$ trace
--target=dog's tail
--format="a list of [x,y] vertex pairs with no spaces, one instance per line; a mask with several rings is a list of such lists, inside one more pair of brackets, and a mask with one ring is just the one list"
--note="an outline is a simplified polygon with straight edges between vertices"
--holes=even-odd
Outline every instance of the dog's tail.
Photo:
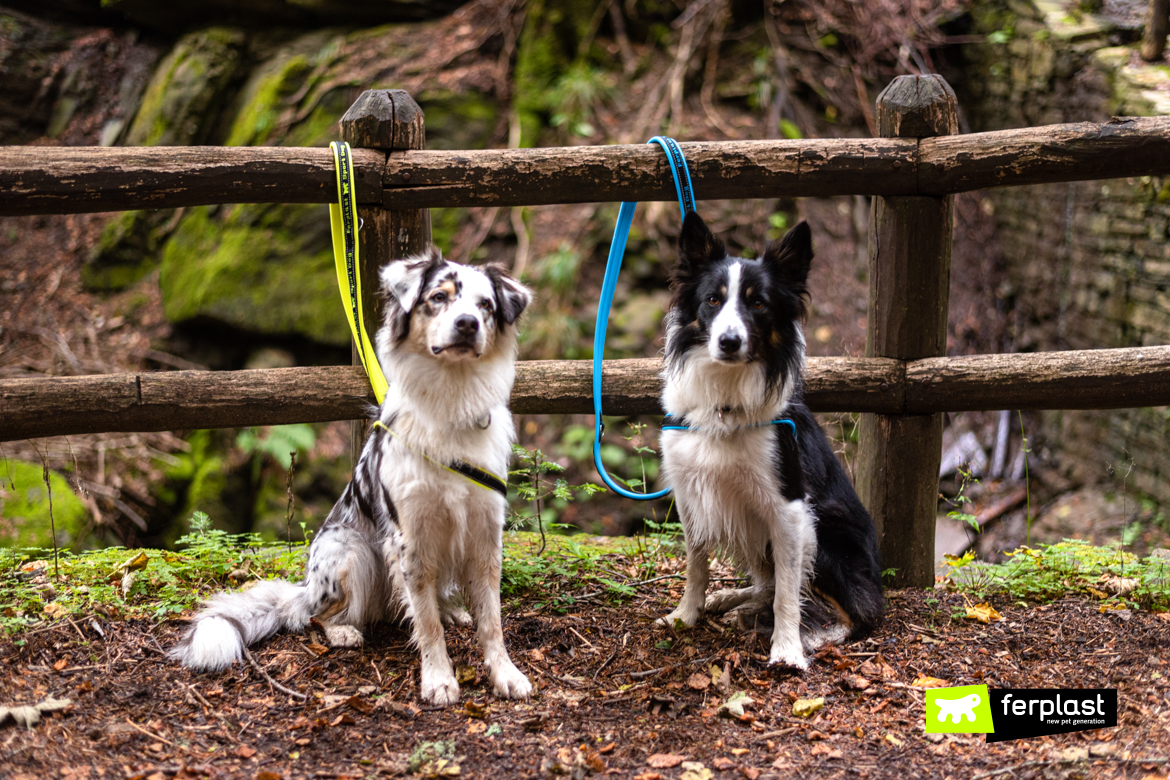
[[302,630],[309,622],[318,603],[306,585],[300,585],[281,580],[260,581],[245,591],[218,594],[208,600],[194,619],[194,625],[180,642],[169,651],[169,656],[190,669],[202,671],[218,671],[243,658],[245,648],[284,629]]

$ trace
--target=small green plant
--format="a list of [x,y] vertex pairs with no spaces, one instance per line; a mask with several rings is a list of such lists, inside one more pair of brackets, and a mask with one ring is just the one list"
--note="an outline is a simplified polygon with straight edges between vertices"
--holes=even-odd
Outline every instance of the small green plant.
[[948,501],[955,508],[947,513],[948,517],[965,523],[978,534],[982,530],[976,516],[966,511],[966,506],[972,503],[972,499],[966,494],[970,486],[979,484],[979,480],[974,477],[969,464],[964,463],[957,469],[960,479],[957,494]]
[[[530,502],[541,537],[541,547],[538,555],[543,554],[546,544],[544,525],[546,508],[545,503],[549,498],[566,503],[580,496],[588,497],[604,490],[601,486],[591,483],[571,485],[563,478],[550,479],[547,475],[564,473],[564,467],[547,459],[539,448],[529,450],[519,445],[513,445],[513,453],[519,463],[518,467],[509,472],[510,477],[520,477],[515,483],[517,493],[520,499]],[[551,524],[556,514],[554,509],[548,518]],[[527,523],[525,516],[519,513],[516,517]]]
[[450,763],[455,759],[455,744],[453,740],[428,742],[424,741],[418,743],[408,760],[408,766],[411,773],[417,773],[429,764]]
[[1022,414],[1022,410],[1017,410],[1021,433],[1021,449],[1024,462],[1025,472],[1026,508],[1026,543],[1031,544],[1030,534],[1034,520],[1031,507],[1030,482],[1030,475],[1028,457],[1031,451],[1029,447],[1029,443],[1025,432]]
[[1130,607],[1162,611],[1170,609],[1170,560],[1154,556],[1141,559],[1116,545],[1096,546],[1086,541],[1065,539],[1057,544],[1021,547],[1007,554],[1010,560],[998,565],[974,560],[973,554],[948,558],[950,586],[957,591],[983,598],[995,594],[1005,594],[1014,599],[1032,602],[1047,602],[1073,593],[1101,600],[1103,609]]
[[284,543],[265,542],[256,534],[234,535],[212,528],[210,518],[202,512],[194,512],[189,522],[190,531],[176,542],[186,548],[176,552],[164,550],[129,550],[120,546],[79,553],[59,552],[60,575],[50,580],[46,575],[52,550],[36,548],[0,548],[0,618],[0,627],[9,634],[43,621],[97,613],[128,618],[164,619],[193,606],[211,590],[221,589],[235,578],[286,576],[301,569],[308,543],[294,544],[290,550]]

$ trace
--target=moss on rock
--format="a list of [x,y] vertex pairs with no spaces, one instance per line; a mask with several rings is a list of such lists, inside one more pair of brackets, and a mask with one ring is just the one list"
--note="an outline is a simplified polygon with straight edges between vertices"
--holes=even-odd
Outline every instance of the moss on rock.
[[223,93],[239,75],[243,65],[242,49],[245,42],[245,35],[239,30],[215,27],[183,36],[157,68],[146,90],[127,136],[126,145],[186,145],[204,142],[213,125]]
[[57,472],[50,470],[50,482],[52,497],[52,524],[50,520],[50,496],[43,479],[42,465],[16,460],[0,460],[0,546],[23,548],[29,547],[50,548],[54,546],[51,528],[55,527],[57,548],[66,548],[81,544],[87,527],[88,512],[64,476]]
[[164,249],[159,279],[166,315],[173,323],[208,318],[256,334],[298,334],[319,342],[343,346],[350,340],[345,321],[340,312],[326,207],[320,205],[282,204],[196,208],[184,219]]

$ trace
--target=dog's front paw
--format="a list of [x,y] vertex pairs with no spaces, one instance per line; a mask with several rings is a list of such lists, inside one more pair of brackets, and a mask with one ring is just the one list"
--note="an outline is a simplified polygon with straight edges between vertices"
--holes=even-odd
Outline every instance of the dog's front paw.
[[660,625],[673,629],[681,626],[687,628],[695,626],[698,622],[701,616],[700,610],[696,609],[687,609],[681,604],[677,609],[656,621]]
[[330,646],[335,647],[357,647],[362,645],[364,640],[363,635],[357,628],[349,625],[325,625],[325,630],[326,638]]
[[803,672],[807,670],[808,662],[798,641],[795,645],[773,643],[768,662],[769,667],[788,668]]
[[458,702],[460,698],[460,689],[457,681],[449,668],[446,672],[434,670],[429,672],[424,671],[422,676],[421,697],[425,702],[438,706],[447,706]]
[[493,683],[493,690],[496,695],[504,698],[519,699],[528,699],[532,692],[532,685],[528,678],[509,661],[501,665],[500,669],[492,673]]

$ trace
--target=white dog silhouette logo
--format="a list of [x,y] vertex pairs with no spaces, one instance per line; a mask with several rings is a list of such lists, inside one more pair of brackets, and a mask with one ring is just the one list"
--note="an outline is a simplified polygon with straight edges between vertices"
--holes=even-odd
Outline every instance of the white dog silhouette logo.
[[937,698],[933,700],[939,707],[939,712],[937,718],[939,722],[945,722],[949,715],[953,724],[959,724],[964,717],[972,722],[976,722],[976,716],[973,709],[981,703],[981,696],[974,693],[958,699],[943,699]]

